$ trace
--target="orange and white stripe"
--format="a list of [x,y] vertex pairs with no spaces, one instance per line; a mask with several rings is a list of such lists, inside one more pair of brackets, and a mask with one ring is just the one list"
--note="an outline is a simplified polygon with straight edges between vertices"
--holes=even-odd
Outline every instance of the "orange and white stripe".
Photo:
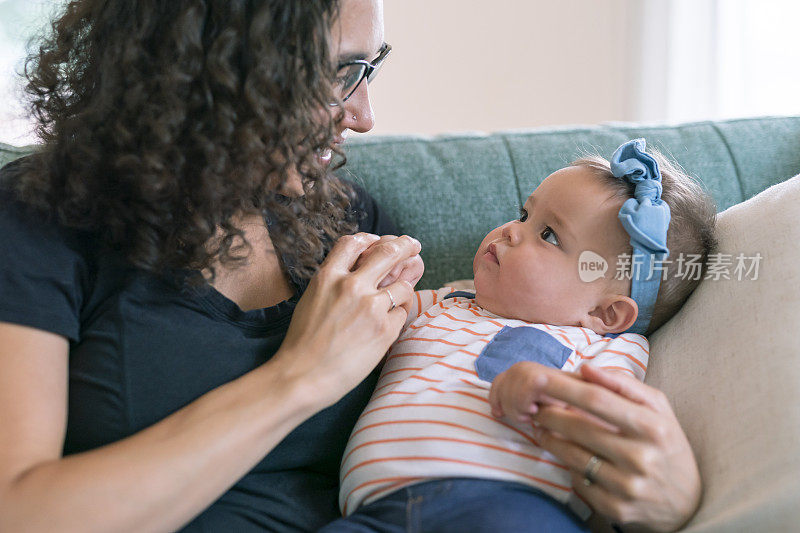
[[345,516],[361,506],[402,487],[434,478],[467,477],[516,481],[536,487],[562,502],[568,503],[581,515],[587,515],[589,509],[572,494],[568,470],[551,455],[538,447],[530,426],[494,418],[490,413],[488,395],[491,384],[478,376],[475,363],[482,351],[503,327],[533,327],[545,332],[572,351],[562,369],[573,371],[586,362],[621,371],[643,380],[649,353],[648,341],[639,334],[622,334],[615,338],[601,336],[586,328],[537,324],[500,317],[476,305],[473,299],[458,297],[443,299],[454,290],[446,287],[437,291],[416,291],[406,327],[391,349],[371,400],[355,426],[344,455],[341,472],[340,505]]

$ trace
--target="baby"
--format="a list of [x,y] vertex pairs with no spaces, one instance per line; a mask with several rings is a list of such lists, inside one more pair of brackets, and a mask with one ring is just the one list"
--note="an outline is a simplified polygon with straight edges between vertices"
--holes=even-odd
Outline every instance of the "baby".
[[[482,241],[473,261],[475,294],[447,288],[436,291],[417,291],[404,329],[390,351],[373,395],[352,433],[342,462],[340,504],[344,517],[322,531],[489,530],[581,530],[590,510],[572,491],[568,469],[537,445],[530,421],[498,418],[490,407],[489,394],[495,378],[519,362],[530,362],[572,372],[587,362],[643,380],[650,351],[646,336],[671,317],[699,283],[708,254],[714,245],[715,206],[699,186],[660,155],[646,153],[643,138],[623,144],[608,162],[598,157],[581,159],[547,177],[526,200],[518,218],[491,231]],[[695,254],[700,270],[686,280],[684,255]],[[617,269],[619,256],[628,259]]]

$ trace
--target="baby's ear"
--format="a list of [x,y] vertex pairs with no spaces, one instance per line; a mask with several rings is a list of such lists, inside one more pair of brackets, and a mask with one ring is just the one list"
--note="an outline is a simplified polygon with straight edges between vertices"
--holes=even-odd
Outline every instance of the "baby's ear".
[[614,333],[622,333],[631,327],[634,323],[638,315],[638,305],[632,298],[617,294],[604,296],[597,306],[588,313],[581,322],[581,325],[593,330],[599,334]]

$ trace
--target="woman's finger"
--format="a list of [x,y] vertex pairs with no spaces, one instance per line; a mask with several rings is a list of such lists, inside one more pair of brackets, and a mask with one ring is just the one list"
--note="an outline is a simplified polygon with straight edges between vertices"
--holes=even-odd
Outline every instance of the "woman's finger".
[[[608,498],[615,497],[619,499],[628,499],[632,497],[634,491],[638,489],[640,485],[635,483],[630,483],[632,477],[623,473],[613,464],[604,460],[598,456],[591,455],[584,450],[577,450],[578,454],[581,458],[578,466],[574,468],[571,467],[572,485],[576,493],[595,504],[599,493]],[[597,457],[598,465],[592,468],[592,457]],[[591,474],[591,479],[587,477],[587,473]],[[591,472],[586,471],[591,468]]]
[[[578,494],[590,503],[595,510],[600,511],[597,507],[598,501],[606,500],[606,502],[626,500],[641,496],[645,479],[620,469],[612,462],[600,455],[591,452],[569,441],[562,439],[548,431],[544,431],[538,435],[540,446],[555,456],[571,470],[573,488]],[[600,461],[599,466],[594,468],[590,481],[587,485],[587,467],[591,467],[590,460],[594,456]]]
[[395,235],[381,235],[378,240],[371,243],[370,246],[361,253],[355,265],[355,269],[374,251],[376,245],[384,242],[396,239],[398,237]]
[[622,523],[631,522],[633,517],[631,511],[632,510],[627,498],[621,496],[619,492],[609,488],[605,485],[601,483],[593,483],[587,486],[584,482],[582,474],[573,473],[572,480],[573,487],[576,493],[583,501],[587,502],[594,511],[604,516],[614,522]]
[[[594,455],[602,456],[608,461],[627,471],[637,470],[639,466],[630,459],[640,455],[633,450],[641,445],[637,441],[629,439],[622,435],[611,432],[606,428],[599,426],[580,413],[570,409],[565,409],[560,407],[548,406],[539,409],[533,418],[539,426],[553,433]],[[571,456],[572,466],[578,468],[583,457],[577,457]]]
[[405,262],[399,263],[392,268],[388,275],[379,282],[378,287],[380,289],[389,285],[397,281],[407,259]]
[[601,368],[589,364],[581,366],[580,370],[581,374],[587,381],[601,385],[629,399],[641,404],[646,405],[659,412],[665,412],[665,398],[661,392],[633,378],[614,372],[610,372]]
[[[408,281],[413,288],[422,276],[424,272],[424,263],[421,257],[417,254],[410,257],[401,263],[399,271],[394,281],[397,280],[403,280]],[[381,282],[385,285],[389,283]]]
[[387,294],[387,299],[389,304],[387,308],[390,312],[399,308],[405,309],[407,313],[413,297],[413,289],[409,283],[404,280],[398,280],[391,284],[378,290],[379,293]]
[[567,372],[554,371],[546,374],[547,379],[540,385],[542,394],[557,400],[565,402],[619,428],[623,432],[630,435],[639,436],[647,434],[650,428],[646,426],[648,408],[626,398],[602,386],[569,376]]
[[412,256],[419,254],[421,247],[419,241],[407,235],[403,235],[393,240],[382,242],[376,245],[374,250],[366,259],[359,263],[358,267],[354,271],[357,276],[366,278],[373,287],[377,287],[380,280],[384,279],[397,264]]
[[409,283],[404,280],[399,280],[379,290],[379,294],[386,294],[387,304],[387,310],[389,317],[389,326],[392,331],[396,329],[398,334],[405,323],[413,296],[413,289]]
[[349,272],[355,264],[359,257],[367,248],[380,239],[378,235],[363,232],[352,235],[346,235],[338,239],[322,263],[319,269],[333,269],[342,272]]

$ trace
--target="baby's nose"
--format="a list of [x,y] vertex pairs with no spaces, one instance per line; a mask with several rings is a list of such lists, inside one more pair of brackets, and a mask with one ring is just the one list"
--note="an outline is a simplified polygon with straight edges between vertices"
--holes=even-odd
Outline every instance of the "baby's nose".
[[518,236],[518,232],[516,228],[516,224],[512,223],[503,227],[501,234],[503,238],[508,239],[510,245],[516,245],[519,239]]

